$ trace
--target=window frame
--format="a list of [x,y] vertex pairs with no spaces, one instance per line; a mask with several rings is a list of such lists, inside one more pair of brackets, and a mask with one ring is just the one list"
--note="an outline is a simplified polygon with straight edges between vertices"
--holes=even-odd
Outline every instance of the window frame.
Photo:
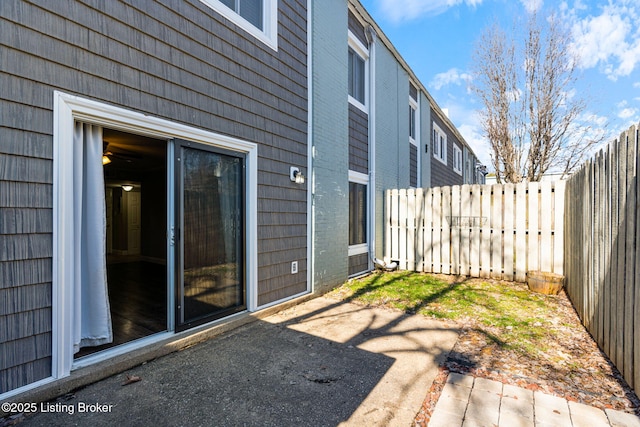
[[453,156],[452,163],[453,169],[458,175],[462,176],[463,171],[462,168],[463,158],[462,154],[462,150],[458,145],[454,143],[453,146]]
[[437,160],[446,165],[447,165],[447,134],[433,121],[433,155]]
[[412,144],[417,145],[418,125],[418,119],[417,121],[418,113],[418,106],[416,101],[410,98],[409,107],[409,140]]
[[369,49],[363,44],[360,41],[351,31],[348,31],[348,38],[347,61],[348,71],[347,80],[348,84],[352,80],[349,53],[350,50],[361,59],[363,60],[363,67],[364,99],[361,101],[351,95],[349,88],[348,89],[348,97],[349,103],[355,106],[366,113],[368,113],[369,95]]
[[204,4],[220,14],[274,50],[278,51],[278,0],[261,0],[263,5],[263,29],[258,28],[239,14],[219,0],[199,0]]
[[[410,149],[413,147],[416,151],[416,169],[415,173],[416,177],[415,187],[411,181],[411,170],[409,177],[410,187],[418,188],[421,184],[421,159],[419,146],[420,136],[419,104],[417,99],[413,98],[410,92],[409,99],[409,137]],[[411,157],[411,152],[409,155],[409,160]]]
[[[369,195],[369,175],[349,170],[349,187],[352,183],[364,186],[365,204],[363,213],[364,213],[365,242],[351,245],[348,246],[348,256],[363,254],[369,252],[369,242],[370,238],[369,233],[369,202],[370,204]],[[349,196],[349,228],[351,228],[351,199]],[[349,230],[349,238],[350,240],[351,230]]]

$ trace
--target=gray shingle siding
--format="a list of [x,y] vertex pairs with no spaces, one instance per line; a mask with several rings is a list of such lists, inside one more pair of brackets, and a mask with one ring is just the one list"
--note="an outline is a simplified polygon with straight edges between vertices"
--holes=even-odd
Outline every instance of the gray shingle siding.
[[412,187],[418,187],[418,150],[416,146],[410,143],[409,144],[409,173],[410,181],[409,185]]
[[[116,1],[70,0],[51,2],[35,1],[0,1],[0,111],[0,321],[0,325],[12,329],[0,331],[0,347],[5,350],[0,359],[0,393],[49,376],[51,365],[51,285],[52,270],[53,90],[58,90],[245,140],[258,143],[258,305],[262,305],[306,290],[307,202],[306,186],[293,186],[289,179],[289,165],[307,165],[307,0],[279,0],[278,51],[274,51],[197,0]],[[290,275],[290,261],[299,260],[299,274]]]
[[369,257],[367,253],[363,253],[365,254],[356,255],[349,257],[349,276],[360,274],[358,273],[366,272],[369,268]]
[[349,169],[358,172],[365,174],[369,173],[369,146],[368,115],[358,108],[349,103]]
[[368,44],[365,34],[365,29],[356,16],[350,11],[348,11],[348,27],[352,34],[365,46],[369,45]]

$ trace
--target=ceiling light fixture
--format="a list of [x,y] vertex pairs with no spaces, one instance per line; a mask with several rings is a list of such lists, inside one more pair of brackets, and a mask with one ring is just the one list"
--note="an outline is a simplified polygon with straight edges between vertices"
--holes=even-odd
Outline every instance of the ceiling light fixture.
[[126,192],[130,192],[134,187],[133,185],[127,184],[121,186],[124,191]]

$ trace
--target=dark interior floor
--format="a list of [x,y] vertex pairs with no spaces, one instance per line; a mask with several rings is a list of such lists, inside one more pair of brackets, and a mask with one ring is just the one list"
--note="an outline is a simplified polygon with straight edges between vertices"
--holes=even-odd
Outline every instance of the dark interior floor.
[[109,295],[114,337],[114,343],[101,346],[84,348],[74,356],[78,358],[163,331],[167,330],[167,289],[166,266],[143,261],[123,262],[112,263],[107,266]]

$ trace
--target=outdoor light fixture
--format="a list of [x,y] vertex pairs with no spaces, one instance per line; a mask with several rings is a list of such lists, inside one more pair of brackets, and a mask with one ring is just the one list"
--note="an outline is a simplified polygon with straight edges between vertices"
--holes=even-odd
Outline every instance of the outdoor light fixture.
[[111,159],[106,155],[103,155],[102,158],[102,162],[103,166],[108,164],[111,163]]
[[291,166],[290,169],[290,177],[291,181],[296,183],[297,184],[304,184],[305,180],[304,176],[298,167]]
[[133,185],[126,184],[121,186],[122,188],[125,192],[129,192],[133,189]]

